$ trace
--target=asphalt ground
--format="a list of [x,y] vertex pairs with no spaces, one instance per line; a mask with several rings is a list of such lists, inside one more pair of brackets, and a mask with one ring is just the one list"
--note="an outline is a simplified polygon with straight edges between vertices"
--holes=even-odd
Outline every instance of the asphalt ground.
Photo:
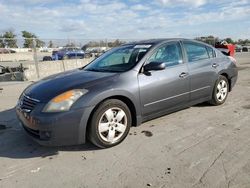
[[80,146],[60,147],[49,148],[41,146],[31,140],[19,125],[13,108],[17,102],[19,95],[31,82],[0,82],[0,187],[37,187],[122,187],[133,187],[186,188],[190,187],[227,188],[250,188],[250,53],[238,53],[236,57],[239,70],[238,82],[229,95],[225,104],[218,106],[211,106],[207,104],[200,104],[162,117],[145,123],[138,127],[132,127],[128,136],[123,143],[115,147],[107,149],[99,149],[89,143]]

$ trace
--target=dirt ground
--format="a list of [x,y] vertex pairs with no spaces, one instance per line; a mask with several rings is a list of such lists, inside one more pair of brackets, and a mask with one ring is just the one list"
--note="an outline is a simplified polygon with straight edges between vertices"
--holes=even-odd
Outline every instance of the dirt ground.
[[150,121],[138,127],[133,127],[125,141],[118,146],[108,149],[99,149],[91,144],[78,146],[50,148],[40,146],[31,140],[25,133],[19,125],[13,109],[22,90],[31,83],[23,82],[0,83],[0,131],[0,187],[18,187],[22,188],[33,187],[39,188],[50,187],[140,187],[175,188],[201,187],[216,188],[250,188],[250,53],[238,53],[236,57],[239,70],[239,77],[236,85],[224,105],[216,107],[202,104]]

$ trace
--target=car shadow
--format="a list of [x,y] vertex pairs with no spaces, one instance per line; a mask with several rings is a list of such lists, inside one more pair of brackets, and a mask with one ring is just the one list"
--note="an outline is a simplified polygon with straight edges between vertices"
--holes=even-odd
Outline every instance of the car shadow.
[[200,103],[193,106],[194,107],[201,107],[199,108],[206,107],[213,107],[213,105],[211,105],[211,104],[207,102],[202,102],[204,103]]
[[48,147],[42,146],[33,141],[26,133],[20,125],[15,112],[14,108],[0,112],[0,157],[15,158],[28,158],[41,157],[43,158],[56,155],[61,151],[68,151],[72,152],[77,151],[86,151],[99,150],[99,148],[95,146],[90,143],[87,143],[83,145],[76,146],[54,147]]

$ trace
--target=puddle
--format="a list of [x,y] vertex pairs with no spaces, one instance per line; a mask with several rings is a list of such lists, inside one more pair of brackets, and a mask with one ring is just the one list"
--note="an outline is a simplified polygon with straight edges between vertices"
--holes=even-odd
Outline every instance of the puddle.
[[246,105],[244,106],[241,107],[245,109],[250,109],[250,105]]
[[144,131],[140,132],[145,134],[144,135],[148,137],[152,137],[153,135],[153,133],[149,131]]

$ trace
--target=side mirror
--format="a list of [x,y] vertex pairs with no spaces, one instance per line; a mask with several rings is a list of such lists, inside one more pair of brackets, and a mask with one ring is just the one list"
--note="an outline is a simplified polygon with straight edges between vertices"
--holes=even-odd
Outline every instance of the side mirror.
[[160,70],[164,70],[166,66],[165,67],[165,63],[157,62],[150,62],[150,63],[145,65],[144,67],[144,71],[147,72],[155,70],[154,71]]

